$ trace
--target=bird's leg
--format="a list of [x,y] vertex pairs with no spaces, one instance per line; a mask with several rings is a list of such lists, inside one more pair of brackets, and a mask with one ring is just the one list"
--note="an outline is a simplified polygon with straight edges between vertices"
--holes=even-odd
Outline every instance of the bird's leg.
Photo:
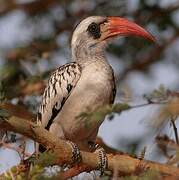
[[101,176],[104,172],[106,168],[107,170],[108,162],[108,161],[104,148],[103,148],[98,144],[94,142],[90,141],[88,143],[91,150],[95,152],[97,154],[98,154],[99,161],[98,164],[98,168],[101,174]]
[[81,160],[81,154],[79,149],[77,145],[71,141],[67,141],[67,142],[70,146],[72,150],[72,164],[77,163],[79,163]]
[[99,148],[95,150],[95,153],[99,154],[98,155],[99,160],[98,165],[99,163],[98,168],[100,171],[100,172],[102,176],[105,170],[106,168],[107,170],[108,162],[107,157],[105,151],[102,147],[97,147]]
[[[77,163],[79,163],[81,160],[81,156],[80,151],[77,145],[71,141],[67,140],[66,142],[69,144],[72,150],[72,164]],[[50,127],[50,132],[52,132],[56,136],[61,139],[65,140],[66,139],[64,134],[63,129],[59,123],[55,123],[54,121]]]

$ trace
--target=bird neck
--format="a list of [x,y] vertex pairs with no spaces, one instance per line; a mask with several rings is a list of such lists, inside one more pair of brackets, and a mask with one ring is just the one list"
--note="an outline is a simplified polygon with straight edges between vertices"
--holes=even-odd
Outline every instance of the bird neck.
[[92,45],[90,46],[86,44],[81,44],[77,46],[72,46],[72,60],[80,64],[81,65],[86,65],[92,62],[97,61],[103,61],[107,62],[104,51],[104,50],[105,49],[100,46],[96,45]]

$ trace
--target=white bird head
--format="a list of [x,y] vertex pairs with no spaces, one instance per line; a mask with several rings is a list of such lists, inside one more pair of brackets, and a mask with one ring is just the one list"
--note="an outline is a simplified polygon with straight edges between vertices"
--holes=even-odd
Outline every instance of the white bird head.
[[155,38],[148,32],[146,30],[135,23],[124,18],[118,17],[108,17],[96,16],[92,16],[85,19],[79,23],[74,31],[72,38],[71,44],[72,50],[72,57],[76,59],[77,60],[80,58],[85,59],[87,56],[91,58],[96,55],[103,53],[103,51],[109,39],[119,36],[138,36],[155,42]]

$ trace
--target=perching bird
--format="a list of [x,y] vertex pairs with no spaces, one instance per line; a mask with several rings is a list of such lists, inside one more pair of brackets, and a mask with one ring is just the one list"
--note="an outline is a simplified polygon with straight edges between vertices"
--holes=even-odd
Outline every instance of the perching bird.
[[[114,101],[116,90],[114,74],[113,70],[106,58],[104,51],[107,44],[110,39],[119,36],[133,35],[142,37],[154,41],[154,37],[141,27],[134,23],[126,19],[118,17],[110,17],[92,16],[85,19],[79,23],[73,33],[71,44],[71,52],[72,56],[71,58],[72,62],[64,65],[56,69],[52,74],[43,95],[41,104],[38,113],[38,123],[48,130],[56,136],[63,139],[69,140],[76,144],[80,150],[84,150],[89,151],[89,146],[90,142],[95,142],[99,127],[104,119],[97,121],[94,119],[90,119],[89,122],[84,121],[77,118],[82,112],[91,112],[107,104],[112,104]],[[100,166],[104,166],[103,161]]]

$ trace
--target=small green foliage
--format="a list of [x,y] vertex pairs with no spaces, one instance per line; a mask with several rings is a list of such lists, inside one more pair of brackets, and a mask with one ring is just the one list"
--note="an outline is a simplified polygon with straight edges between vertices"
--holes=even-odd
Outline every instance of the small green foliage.
[[6,110],[4,109],[0,109],[0,117],[3,118],[9,118],[10,117],[10,113]]
[[140,153],[139,158],[140,159],[144,159],[147,147],[145,146]]
[[145,98],[150,102],[151,101],[155,101],[162,102],[168,100],[168,91],[170,90],[166,89],[163,85],[160,85],[158,89],[154,89],[152,93],[148,95],[144,95],[144,99]]
[[160,180],[161,178],[161,176],[159,172],[155,170],[149,170],[151,169],[147,170],[147,171],[143,173],[141,177],[140,178],[139,176],[140,180],[155,180],[153,179],[157,180]]
[[31,84],[32,82],[32,84],[40,81],[41,79],[42,81],[42,77],[38,75],[34,75],[34,76],[29,77],[26,82],[29,84]]
[[[100,176],[100,180],[111,180],[113,176],[113,172],[111,171],[106,170],[103,172],[105,173]],[[94,176],[95,179],[99,179],[97,175],[96,178]],[[115,179],[115,178],[114,177],[114,179]]]
[[0,69],[0,81],[5,81],[11,77],[15,75],[17,70],[15,69],[17,68],[12,65],[7,63],[8,64],[6,64],[2,67]]
[[117,103],[119,104],[114,104],[112,107],[111,111],[115,113],[121,113],[123,111],[130,109],[131,107],[127,104]]
[[134,175],[128,176],[121,178],[121,180],[160,180],[162,178],[160,174],[158,174],[160,173],[154,170],[149,169],[149,170],[146,171],[139,176]]
[[129,148],[128,152],[129,150],[128,154],[129,152],[130,156],[135,157],[137,157],[136,154],[139,144],[138,142],[133,142],[131,145],[130,143],[128,148]]
[[37,176],[31,180],[59,180],[59,177],[53,176],[51,176],[49,177],[42,174],[42,175]]
[[33,167],[32,165],[28,174],[29,179],[35,180],[39,179],[40,176],[41,178],[43,171],[44,173],[44,168],[38,165],[34,165]]
[[[94,112],[85,112],[81,113],[78,117],[77,115],[77,118],[80,124],[83,123],[86,128],[87,129],[91,127],[91,123],[95,123],[94,122],[103,120],[105,116],[103,113],[104,112],[100,112],[96,111]],[[92,120],[94,121],[91,121]]]
[[[119,114],[123,111],[127,110],[131,108],[128,104],[124,104],[118,103],[119,104],[111,105],[106,105],[102,107],[95,111],[91,112],[90,111],[88,112],[84,112],[80,114],[80,115],[76,117],[79,121],[79,123],[85,123],[85,126],[90,128],[91,123],[93,123],[97,121],[98,122],[102,121],[105,117],[107,115],[113,115],[113,113],[117,113]],[[91,120],[93,121],[90,121]]]
[[4,82],[0,81],[0,103],[4,102],[6,100],[5,96],[5,92],[4,88],[3,83]]
[[16,180],[23,180],[24,178],[23,179],[24,175],[21,174],[20,176],[20,174],[16,176]]
[[[15,166],[13,167],[4,174],[3,179],[4,180],[12,180],[12,177],[17,180],[24,180],[28,179],[33,180],[55,180],[60,178],[57,178],[57,174],[51,173],[46,173],[46,169],[40,165],[35,165],[31,164],[29,168],[22,170],[19,169],[19,166]],[[1,180],[1,176],[0,179]]]
[[[3,180],[12,180],[13,178],[17,180],[22,180],[26,179],[26,174],[23,172],[19,172],[19,166],[13,166],[11,169],[7,170],[5,174],[3,174],[2,179]],[[1,176],[0,179],[1,180]]]
[[36,160],[35,161],[36,166],[37,164],[43,167],[45,167],[49,166],[53,164],[55,159],[55,155],[49,151],[47,151],[43,153],[40,153],[40,155],[38,159]]
[[179,150],[177,150],[176,153],[176,159],[179,163]]

